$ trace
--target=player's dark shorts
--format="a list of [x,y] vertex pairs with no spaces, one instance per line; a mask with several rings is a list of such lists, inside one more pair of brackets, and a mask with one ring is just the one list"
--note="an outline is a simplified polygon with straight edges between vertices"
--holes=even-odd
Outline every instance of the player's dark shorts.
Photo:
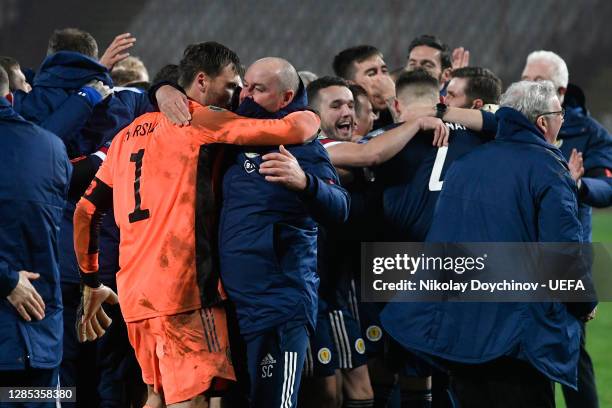
[[289,322],[265,332],[253,335],[247,335],[244,339],[246,344],[248,367],[250,382],[250,393],[251,407],[259,408],[278,407],[293,407],[297,405],[297,399],[309,335],[307,326],[303,323]]
[[381,358],[389,371],[408,377],[423,377],[431,375],[431,367],[421,359],[403,348],[384,331],[380,322],[379,315],[386,303],[368,303],[364,302],[359,304],[362,332],[365,340],[366,350],[368,358]]
[[379,357],[380,358],[384,357],[388,348],[388,344],[389,336],[383,331],[379,316],[386,303],[359,302],[360,324],[366,347],[366,352],[369,358]]
[[307,352],[304,368],[305,375],[309,377],[325,377],[333,375],[336,369],[351,369],[367,364],[366,350],[357,320],[346,310],[333,310],[326,313],[319,313],[316,331],[310,342]]

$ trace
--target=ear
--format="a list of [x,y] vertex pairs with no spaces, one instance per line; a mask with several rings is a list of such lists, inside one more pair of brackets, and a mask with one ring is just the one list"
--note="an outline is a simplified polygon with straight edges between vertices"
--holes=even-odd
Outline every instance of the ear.
[[472,103],[472,109],[481,109],[484,105],[484,103],[482,99],[475,99]]
[[397,114],[398,118],[401,117],[402,114],[401,105],[398,98],[394,98],[393,104],[395,111]]
[[560,96],[564,96],[566,94],[567,90],[567,88],[563,87],[559,87],[557,90],[557,91],[559,95]]
[[293,99],[295,95],[295,92],[292,90],[288,90],[283,92],[281,105],[279,109],[281,109],[287,106]]
[[544,116],[539,116],[541,117],[538,117],[535,123],[536,127],[544,134],[546,133],[548,126]]
[[210,77],[205,73],[200,71],[196,76],[196,80],[195,81],[198,91],[202,92],[203,93],[205,92],[210,82]]

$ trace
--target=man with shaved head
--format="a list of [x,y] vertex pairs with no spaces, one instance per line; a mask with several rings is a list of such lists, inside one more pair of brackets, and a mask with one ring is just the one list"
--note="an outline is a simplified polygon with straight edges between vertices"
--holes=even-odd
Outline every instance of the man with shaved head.
[[283,59],[274,57],[268,57],[255,61],[248,69],[244,78],[244,86],[240,95],[241,104],[245,98],[249,97],[256,101],[259,105],[269,112],[277,112],[288,105],[294,98],[298,91],[300,84],[300,79],[296,70],[289,62]]
[[[236,349],[245,348],[249,388],[249,405],[256,407],[296,407],[302,369],[304,364],[309,334],[314,331],[317,309],[319,278],[317,274],[317,246],[318,224],[344,222],[348,215],[348,193],[339,186],[338,176],[318,139],[302,145],[260,148],[238,148],[225,154],[227,159],[222,188],[223,192],[219,229],[220,275],[229,298],[235,307],[241,340],[234,348],[236,366],[246,359]],[[242,116],[266,119],[281,118],[292,112],[307,109],[306,92],[296,70],[288,61],[278,58],[263,58],[253,63],[246,72],[237,113]],[[244,367],[236,367],[238,381],[245,380],[239,376]]]

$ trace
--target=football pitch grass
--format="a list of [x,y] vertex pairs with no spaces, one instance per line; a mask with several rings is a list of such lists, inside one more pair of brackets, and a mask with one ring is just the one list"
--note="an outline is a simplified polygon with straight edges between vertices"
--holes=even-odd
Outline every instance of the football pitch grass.
[[[594,365],[600,404],[600,408],[612,408],[612,303],[608,302],[601,302],[598,307],[598,311],[595,319],[587,324],[587,349],[593,361]],[[612,243],[612,210],[600,210],[594,212],[593,219],[593,242]],[[560,386],[556,386],[557,407],[565,407],[561,391]]]

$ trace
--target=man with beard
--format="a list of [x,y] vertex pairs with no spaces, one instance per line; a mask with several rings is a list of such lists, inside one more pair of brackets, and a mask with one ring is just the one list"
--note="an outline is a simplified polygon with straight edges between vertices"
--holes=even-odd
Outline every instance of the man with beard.
[[105,161],[75,212],[75,247],[85,286],[82,294],[83,316],[78,322],[78,336],[81,341],[94,339],[102,335],[109,322],[99,305],[113,292],[99,282],[97,239],[100,215],[113,204],[115,211],[115,219],[121,231],[120,254],[121,269],[117,276],[118,294],[130,339],[149,389],[148,406],[161,406],[163,402],[170,406],[206,406],[207,394],[223,386],[223,379],[234,379],[229,353],[224,304],[225,294],[220,284],[214,245],[216,241],[214,179],[209,167],[209,143],[271,144],[280,142],[297,143],[312,139],[319,126],[318,118],[311,112],[295,112],[280,120],[245,119],[211,104],[224,104],[230,100],[238,81],[239,59],[234,52],[218,43],[207,42],[188,46],[180,63],[180,83],[186,90],[193,119],[191,126],[180,128],[174,126],[160,113],[144,114],[115,137]]
[[483,109],[492,110],[491,105],[497,105],[501,92],[502,84],[500,79],[492,72],[486,68],[474,67],[464,67],[452,71],[450,80],[447,89],[447,94],[444,102],[451,107],[470,109]]

